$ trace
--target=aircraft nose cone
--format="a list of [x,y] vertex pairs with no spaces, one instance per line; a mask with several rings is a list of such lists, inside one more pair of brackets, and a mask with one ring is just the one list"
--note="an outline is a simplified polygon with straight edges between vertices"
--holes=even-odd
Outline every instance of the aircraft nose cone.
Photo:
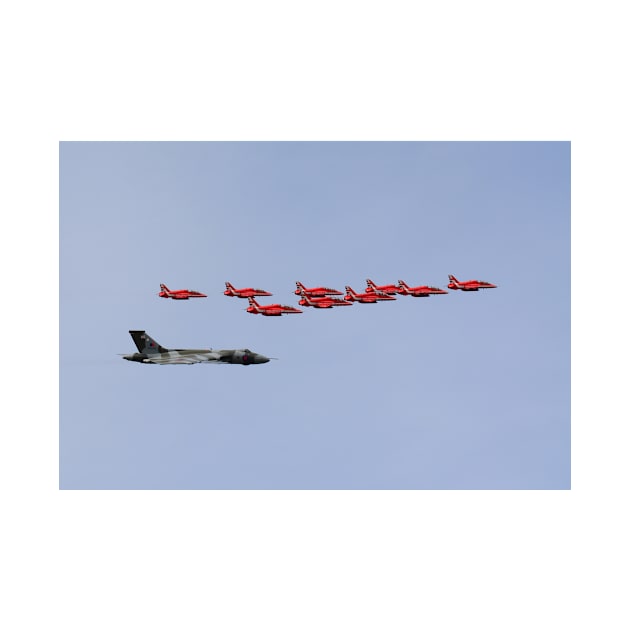
[[266,363],[270,361],[271,360],[267,357],[263,355],[259,354],[257,354],[255,359],[255,363]]

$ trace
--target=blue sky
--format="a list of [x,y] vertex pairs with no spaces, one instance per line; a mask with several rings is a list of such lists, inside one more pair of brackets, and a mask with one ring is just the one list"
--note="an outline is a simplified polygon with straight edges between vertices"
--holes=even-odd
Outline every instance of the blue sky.
[[[570,144],[566,142],[161,143],[60,143],[60,488],[163,489],[538,489],[570,487]],[[364,289],[367,276],[380,283],[447,285],[447,274],[496,282],[497,290],[418,299],[399,297],[397,301],[271,319],[245,313],[246,301],[223,296],[224,282],[265,288],[275,294],[268,301],[297,304],[293,283]],[[123,361],[116,354],[135,351],[128,329],[144,328],[165,347],[245,347],[279,359],[261,366],[147,366]],[[209,298],[180,303],[157,298],[160,283],[207,292]]]

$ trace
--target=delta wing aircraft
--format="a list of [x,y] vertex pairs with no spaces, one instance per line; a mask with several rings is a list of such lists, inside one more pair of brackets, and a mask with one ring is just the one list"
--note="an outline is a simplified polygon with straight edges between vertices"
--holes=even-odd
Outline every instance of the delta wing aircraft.
[[422,286],[410,287],[402,280],[398,281],[401,295],[406,295],[414,297],[428,297],[433,294],[448,294],[448,292],[442,289],[434,287],[424,285]]
[[168,349],[163,347],[153,339],[143,330],[130,330],[129,332],[139,352],[132,354],[122,355],[125,360],[143,363],[163,365],[174,365],[202,363],[216,363],[248,365],[269,362],[269,358],[261,354],[255,353],[248,349],[215,350],[211,349]]
[[462,281],[458,281],[453,275],[449,275],[449,281],[448,288],[453,290],[472,291],[477,291],[480,289],[497,288],[497,285],[492,284],[488,282],[475,280]]
[[309,288],[305,287],[299,280],[296,284],[296,289],[294,292],[295,295],[301,295],[306,294],[306,296],[310,298],[319,297],[325,297],[331,295],[344,295],[341,291],[334,289],[326,287],[317,287]]
[[224,295],[232,297],[247,298],[255,296],[270,296],[273,294],[262,289],[248,288],[237,289],[230,283],[225,281],[226,290],[224,291]]
[[178,300],[183,299],[196,298],[207,297],[207,295],[196,291],[192,291],[187,289],[177,290],[169,290],[165,284],[160,284],[160,288],[161,290],[158,294],[159,297],[165,298],[169,298]]

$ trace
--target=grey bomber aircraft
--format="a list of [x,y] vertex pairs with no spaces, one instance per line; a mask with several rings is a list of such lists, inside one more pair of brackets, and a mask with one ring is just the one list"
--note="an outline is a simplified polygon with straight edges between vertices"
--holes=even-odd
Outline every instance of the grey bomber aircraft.
[[269,362],[269,358],[261,354],[255,353],[248,349],[229,349],[225,350],[201,349],[168,349],[163,347],[142,330],[129,330],[139,352],[132,354],[122,355],[125,360],[151,364],[168,365],[203,363],[251,365]]

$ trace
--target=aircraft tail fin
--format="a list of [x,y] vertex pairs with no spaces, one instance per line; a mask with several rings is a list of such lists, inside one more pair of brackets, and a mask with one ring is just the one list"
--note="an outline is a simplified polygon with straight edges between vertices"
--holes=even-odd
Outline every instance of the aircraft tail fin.
[[449,274],[449,276],[448,276],[450,281],[456,284],[459,282],[453,275]]
[[169,292],[169,290],[167,286],[165,284],[161,283],[160,286],[160,290],[167,293]]
[[398,286],[402,289],[404,289],[409,290],[409,286],[402,280],[399,279],[398,282]]
[[130,330],[129,332],[139,352],[145,354],[155,354],[167,352],[167,349],[163,347],[153,339],[143,330]]

